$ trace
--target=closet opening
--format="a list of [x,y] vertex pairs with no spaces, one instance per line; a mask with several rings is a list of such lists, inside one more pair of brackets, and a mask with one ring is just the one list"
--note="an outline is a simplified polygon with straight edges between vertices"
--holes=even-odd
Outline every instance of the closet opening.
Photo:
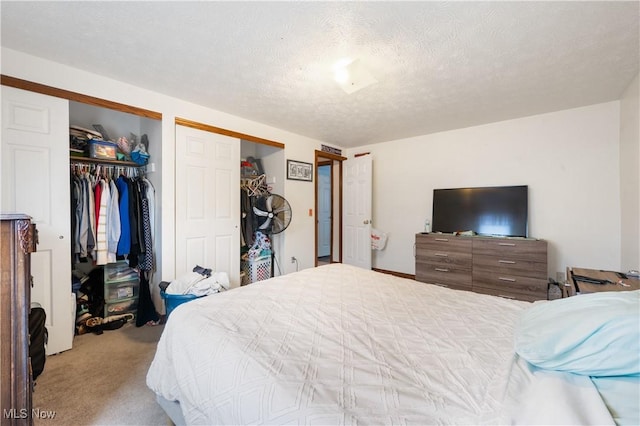
[[71,198],[71,222],[72,248],[71,259],[73,291],[76,297],[76,334],[95,333],[115,329],[127,322],[134,322],[138,326],[159,323],[162,302],[154,290],[158,286],[153,281],[154,272],[161,267],[160,249],[161,245],[160,226],[161,216],[156,197],[160,197],[161,185],[159,174],[149,173],[161,170],[161,124],[159,120],[70,100],[69,105],[69,151]]
[[258,199],[274,194],[286,199],[284,192],[285,168],[284,149],[277,146],[268,145],[244,139],[241,139],[241,194],[241,243],[241,285],[284,274],[284,253],[286,229],[282,232],[273,234],[263,233],[270,240],[271,254],[264,257],[262,261],[254,260],[249,260],[250,252],[253,258],[260,248],[261,241],[256,238],[256,233],[259,229],[253,209]]

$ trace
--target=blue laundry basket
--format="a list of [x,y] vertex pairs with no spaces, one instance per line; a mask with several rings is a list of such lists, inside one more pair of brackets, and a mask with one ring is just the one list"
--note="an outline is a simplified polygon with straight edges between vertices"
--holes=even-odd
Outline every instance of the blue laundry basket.
[[168,320],[170,314],[175,308],[181,304],[194,300],[198,298],[198,296],[190,294],[180,295],[171,294],[167,294],[163,291],[161,291],[161,297],[164,299],[166,312],[166,319]]

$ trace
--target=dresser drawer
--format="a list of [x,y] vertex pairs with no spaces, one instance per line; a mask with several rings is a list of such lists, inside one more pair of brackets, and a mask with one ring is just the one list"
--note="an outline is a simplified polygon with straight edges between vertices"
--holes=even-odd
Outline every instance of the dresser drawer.
[[535,278],[544,280],[547,275],[547,264],[543,262],[529,260],[511,257],[499,257],[487,255],[476,255],[474,252],[473,261],[473,265],[474,277],[476,273],[503,274]]
[[524,259],[535,262],[547,263],[547,246],[546,241],[538,240],[510,239],[497,238],[491,239],[480,238],[473,241],[473,251],[474,255],[490,256],[507,259]]
[[458,253],[471,253],[472,245],[471,238],[460,237],[444,234],[445,235],[437,234],[418,234],[416,237],[416,243],[417,249],[425,249],[449,253],[457,252]]
[[450,251],[428,249],[418,246],[416,252],[416,262],[425,263],[462,268],[470,270],[472,265],[472,255],[470,251],[465,253]]
[[434,265],[426,263],[420,263],[420,266],[416,272],[416,280],[418,281],[459,289],[472,290],[472,281],[470,269],[462,269],[438,265]]
[[473,281],[473,290],[479,292],[524,300],[547,300],[547,289],[548,285],[546,279],[540,279],[503,274],[499,274],[484,272],[477,272],[474,268]]
[[489,288],[478,288],[474,287],[472,292],[478,293],[501,297],[508,299],[524,301],[529,302],[533,302],[546,299],[546,296],[542,297],[538,295],[523,293],[510,293],[503,291],[493,289]]

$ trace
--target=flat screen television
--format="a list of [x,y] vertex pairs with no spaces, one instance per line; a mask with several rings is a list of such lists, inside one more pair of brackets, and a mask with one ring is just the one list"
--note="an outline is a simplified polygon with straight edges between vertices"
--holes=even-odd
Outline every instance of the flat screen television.
[[528,237],[528,186],[509,186],[441,189],[434,189],[433,202],[432,232],[454,233],[461,231],[473,231],[479,235],[518,237]]

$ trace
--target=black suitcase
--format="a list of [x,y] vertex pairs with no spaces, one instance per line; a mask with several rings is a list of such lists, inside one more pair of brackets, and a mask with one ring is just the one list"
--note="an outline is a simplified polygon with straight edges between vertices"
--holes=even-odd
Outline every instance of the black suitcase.
[[43,308],[39,307],[32,307],[29,316],[29,330],[30,336],[29,355],[31,359],[32,375],[34,380],[41,374],[44,368],[46,359],[45,350],[45,346],[47,342],[48,333],[45,326],[46,314]]

